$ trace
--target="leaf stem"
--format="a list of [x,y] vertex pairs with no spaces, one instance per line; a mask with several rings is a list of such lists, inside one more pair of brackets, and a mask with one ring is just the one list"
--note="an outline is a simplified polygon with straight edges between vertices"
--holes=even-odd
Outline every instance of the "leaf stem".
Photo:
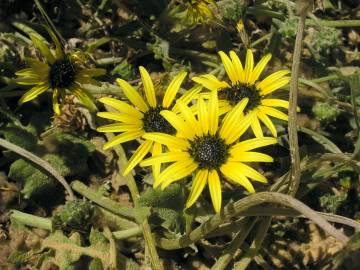
[[44,218],[29,214],[21,212],[17,210],[11,210],[10,218],[15,221],[28,226],[42,229],[52,231],[52,222],[49,218]]
[[75,196],[71,188],[64,178],[58,171],[53,168],[51,164],[30,152],[16,145],[1,138],[0,139],[0,146],[5,148],[13,152],[14,152],[27,160],[32,163],[46,171],[49,174],[61,183],[69,195],[69,200],[74,200]]

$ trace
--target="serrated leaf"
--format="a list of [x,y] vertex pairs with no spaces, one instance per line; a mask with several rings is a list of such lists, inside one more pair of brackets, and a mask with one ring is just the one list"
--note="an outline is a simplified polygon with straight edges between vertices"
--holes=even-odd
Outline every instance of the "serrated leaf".
[[26,130],[19,127],[8,125],[10,126],[8,126],[1,130],[1,132],[4,136],[6,140],[31,152],[33,152],[37,147],[37,139],[35,135]]
[[342,152],[334,143],[324,136],[312,130],[308,129],[304,127],[299,127],[298,130],[310,136],[317,142],[322,145],[325,149],[332,153],[342,153]]

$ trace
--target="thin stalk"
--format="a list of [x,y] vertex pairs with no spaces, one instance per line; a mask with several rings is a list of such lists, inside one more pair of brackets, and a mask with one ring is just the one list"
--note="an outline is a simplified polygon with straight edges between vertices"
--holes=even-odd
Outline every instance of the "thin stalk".
[[261,223],[259,223],[257,231],[256,236],[250,246],[250,247],[243,257],[235,264],[233,270],[245,270],[248,266],[252,260],[257,254],[259,251],[266,236],[267,231],[271,224],[272,217],[267,217],[263,219]]
[[248,218],[246,224],[240,228],[238,226],[238,232],[237,234],[230,244],[224,249],[223,254],[212,267],[211,270],[224,270],[233,258],[236,252],[241,246],[255,224],[257,220],[256,218],[252,218],[252,219]]
[[312,221],[320,227],[326,232],[344,244],[349,240],[347,236],[332,226],[328,221],[306,205],[300,201],[288,195],[275,192],[260,192],[246,197],[234,203],[228,204],[221,213],[215,215],[195,229],[188,235],[183,236],[177,239],[169,239],[158,237],[155,238],[158,246],[164,249],[171,250],[183,248],[205,237],[221,225],[223,221],[239,215],[251,207],[265,203],[279,204],[294,209],[304,216]]
[[272,37],[273,33],[274,32],[271,32],[261,37],[255,41],[250,44],[251,49],[252,48],[265,41],[266,41]]
[[346,27],[360,27],[360,20],[335,20],[331,21],[325,20],[319,20],[315,21],[313,20],[309,19],[305,21],[308,26],[317,26],[321,25],[322,26],[339,28]]
[[[145,242],[147,247],[149,251],[151,263],[154,270],[163,270],[163,267],[160,261],[156,248],[154,239],[152,235],[150,226],[146,217],[142,222],[141,226]],[[125,178],[128,187],[133,201],[136,207],[138,204],[138,200],[140,196],[139,191],[134,178],[130,172]],[[116,153],[118,157],[118,166],[120,169],[125,167],[128,161],[124,150],[121,145],[114,146],[113,148]],[[108,139],[112,138],[114,134],[107,133],[106,135]],[[106,105],[105,107],[107,110],[108,108]]]
[[40,217],[25,213],[15,210],[11,210],[10,218],[15,221],[28,226],[42,229],[52,231],[52,221],[49,219]]
[[24,158],[28,161],[34,164],[44,170],[45,170],[45,172],[49,174],[61,183],[69,195],[69,200],[74,200],[75,196],[71,188],[64,178],[58,171],[53,168],[51,164],[30,152],[20,147],[1,138],[0,139],[0,146],[5,148],[15,153]]
[[304,1],[306,2],[302,2],[303,5],[299,11],[300,19],[298,26],[295,43],[294,50],[292,66],[291,75],[290,86],[289,109],[288,129],[289,133],[289,139],[291,162],[292,167],[291,172],[289,190],[289,194],[295,195],[299,186],[300,178],[300,159],[298,142],[297,127],[297,112],[296,112],[298,101],[297,103],[298,95],[298,83],[300,64],[302,45],[304,31],[307,11],[310,3],[309,1]]
[[106,209],[118,215],[127,217],[135,219],[134,218],[134,213],[133,209],[124,206],[104,196],[103,196],[94,190],[90,188],[81,182],[76,180],[77,181],[74,181],[70,184],[73,190]]
[[113,235],[116,240],[121,240],[126,239],[132,237],[138,236],[142,234],[142,228],[138,226],[130,229],[118,231],[113,232]]

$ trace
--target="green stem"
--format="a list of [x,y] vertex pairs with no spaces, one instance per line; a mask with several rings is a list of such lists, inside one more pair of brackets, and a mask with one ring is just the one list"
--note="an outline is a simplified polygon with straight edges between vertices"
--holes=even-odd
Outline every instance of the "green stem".
[[85,197],[90,200],[96,203],[106,209],[118,215],[127,217],[132,218],[134,218],[134,213],[133,209],[123,206],[120,204],[104,196],[103,196],[94,190],[88,187],[84,184],[78,180],[74,181],[70,184],[73,190],[77,192]]
[[274,32],[271,32],[261,37],[255,41],[250,44],[251,49],[252,48],[265,41],[266,41],[272,37],[273,33]]
[[120,240],[125,239],[132,237],[138,236],[142,234],[142,228],[138,226],[130,229],[118,231],[113,232],[113,235],[116,240]]
[[243,258],[242,258],[235,264],[233,269],[236,270],[245,270],[253,259],[256,256],[260,249],[264,240],[271,223],[272,217],[267,217],[262,220],[262,222],[258,225],[258,229],[255,237],[249,249],[246,253]]
[[264,203],[270,203],[279,204],[294,209],[312,221],[324,230],[324,231],[333,236],[341,242],[345,244],[348,240],[348,237],[336,229],[321,216],[302,202],[288,195],[275,192],[260,192],[246,197],[234,203],[229,204],[224,208],[223,212],[215,215],[195,229],[188,235],[183,236],[177,239],[169,239],[157,237],[156,240],[158,246],[164,249],[171,250],[182,248],[200,240],[220,226],[224,220],[228,220],[233,217],[239,215],[251,207]]
[[10,216],[11,219],[15,221],[28,226],[42,229],[52,231],[52,221],[49,219],[40,217],[25,213],[16,210],[12,210]]
[[238,227],[238,232],[237,234],[230,244],[224,249],[223,254],[212,267],[211,270],[224,270],[233,258],[236,252],[241,246],[255,224],[257,220],[257,218],[251,218],[253,219],[248,218],[245,223],[244,226]]
[[339,28],[344,27],[360,27],[360,20],[330,20],[332,21],[324,20],[318,20],[316,21],[309,19],[305,21],[308,26],[317,26],[321,25],[322,26]]
[[[163,267],[160,261],[156,248],[154,239],[152,235],[150,226],[146,217],[142,222],[141,226],[145,242],[147,247],[149,251],[151,263],[154,270],[163,270]],[[125,178],[128,187],[133,201],[136,207],[138,204],[138,200],[140,196],[135,180],[130,172]],[[113,148],[119,158],[118,163],[119,168],[124,168],[128,162],[126,156],[125,152],[121,145],[118,145]],[[105,135],[110,139],[114,135],[108,134]]]

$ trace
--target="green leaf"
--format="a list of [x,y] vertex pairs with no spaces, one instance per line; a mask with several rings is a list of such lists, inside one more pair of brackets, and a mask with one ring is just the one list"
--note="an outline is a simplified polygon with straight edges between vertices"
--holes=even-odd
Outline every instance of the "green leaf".
[[165,190],[149,188],[139,199],[139,205],[143,207],[147,207],[153,210],[150,216],[150,222],[154,225],[161,226],[169,230],[180,230],[184,222],[183,218],[183,214],[185,199],[183,188],[177,184],[173,184],[166,188]]
[[32,255],[31,252],[21,251],[23,250],[14,249],[10,254],[7,259],[7,261],[13,264],[18,265],[22,264],[26,262],[30,259]]
[[312,137],[312,139],[313,139],[320,144],[327,150],[331,153],[342,153],[342,152],[334,143],[324,136],[314,131],[304,127],[299,127],[298,130]]
[[36,167],[30,163],[22,159],[20,159],[11,164],[9,172],[8,177],[18,182],[23,183],[23,188],[21,191],[24,195],[25,198],[29,198],[37,195],[46,194],[50,191],[54,190],[56,186],[55,178],[50,177],[41,171]]
[[37,139],[35,135],[26,130],[16,126],[9,125],[0,131],[4,136],[6,140],[10,142],[31,152],[35,150],[37,147]]
[[64,231],[70,231],[74,230],[82,232],[85,232],[89,230],[91,224],[90,221],[94,213],[94,209],[90,202],[86,201],[74,200],[76,201],[70,201],[66,202],[65,206],[57,213],[53,217],[52,222],[53,220],[53,225],[55,229],[61,229]]

